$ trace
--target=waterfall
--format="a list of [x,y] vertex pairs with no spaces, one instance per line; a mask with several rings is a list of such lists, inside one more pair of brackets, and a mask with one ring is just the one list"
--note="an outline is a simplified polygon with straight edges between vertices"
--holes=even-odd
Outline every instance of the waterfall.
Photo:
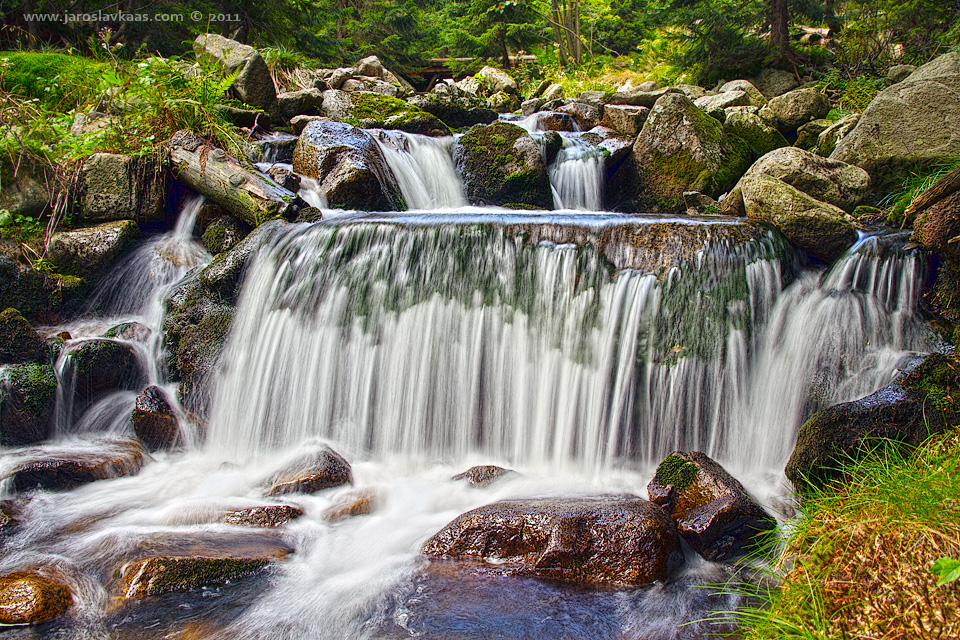
[[[614,271],[595,250],[568,245],[529,245],[503,227],[477,224],[402,226],[391,224],[359,223],[292,229],[253,267],[241,298],[229,348],[228,365],[216,391],[208,445],[236,456],[284,448],[313,437],[329,439],[378,459],[400,456],[409,461],[456,460],[480,453],[529,467],[583,470],[654,465],[672,449],[699,449],[740,469],[755,461],[766,470],[782,470],[797,426],[807,414],[808,379],[820,381],[824,402],[867,394],[888,379],[899,353],[925,344],[918,321],[896,322],[899,310],[880,301],[881,280],[909,290],[919,273],[912,253],[871,258],[869,242],[847,256],[822,281],[811,271],[781,292],[782,264],[772,240],[721,250],[722,242],[701,248],[695,261],[657,275],[628,270]],[[835,282],[851,261],[862,262],[857,281],[878,283],[877,290],[854,286],[839,291]],[[868,269],[900,276],[868,277]]]
[[560,210],[564,209],[573,210],[598,211],[602,210],[604,176],[604,157],[600,150],[585,141],[577,134],[562,134],[563,146],[548,169],[554,196],[554,208]]
[[379,130],[374,133],[374,138],[381,149],[390,168],[397,179],[400,189],[409,209],[420,210],[457,208],[467,206],[467,200],[459,177],[453,163],[450,151],[454,138],[436,138],[397,131]]

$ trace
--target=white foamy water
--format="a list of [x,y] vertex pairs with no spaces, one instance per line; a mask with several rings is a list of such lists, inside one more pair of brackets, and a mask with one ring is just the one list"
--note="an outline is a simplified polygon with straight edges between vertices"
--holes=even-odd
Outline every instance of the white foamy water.
[[391,130],[378,130],[373,135],[398,183],[409,210],[430,210],[455,208],[467,205],[464,189],[451,157],[452,137],[437,138]]

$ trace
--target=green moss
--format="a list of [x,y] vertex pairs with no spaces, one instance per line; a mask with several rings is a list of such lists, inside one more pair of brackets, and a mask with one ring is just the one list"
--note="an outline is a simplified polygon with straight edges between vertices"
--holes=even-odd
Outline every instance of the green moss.
[[460,138],[459,144],[466,150],[459,154],[466,178],[468,193],[472,199],[502,206],[528,205],[533,208],[546,209],[553,205],[546,173],[533,170],[521,170],[508,173],[512,168],[522,168],[514,146],[520,138],[528,135],[524,129],[509,123],[498,122],[490,125],[476,125]]
[[789,146],[788,142],[781,133],[774,128],[762,123],[759,117],[756,116],[742,120],[733,117],[724,124],[724,129],[730,138],[735,137],[743,140],[754,154],[760,156],[779,148]]
[[7,367],[5,373],[8,383],[20,397],[24,407],[34,416],[42,416],[48,409],[54,400],[57,387],[57,381],[52,365],[24,364]]
[[[933,354],[925,359],[923,363],[904,378],[902,386],[910,392],[916,394],[923,400],[925,405],[932,406],[936,409],[956,415],[960,397],[960,360],[955,355]],[[958,398],[953,398],[954,394],[958,394]]]
[[344,121],[355,126],[376,126],[389,129],[398,129],[415,133],[428,133],[435,130],[449,131],[448,127],[433,115],[403,100],[389,96],[366,92],[351,93],[351,113]]
[[83,57],[54,53],[22,53],[0,52],[0,60],[6,59],[10,65],[0,75],[0,84],[8,92],[39,100],[44,106],[65,111],[75,107],[100,89],[101,79],[110,73],[109,66]]
[[675,489],[680,490],[688,486],[694,482],[698,469],[696,464],[688,460],[678,453],[671,453],[661,462],[656,471],[654,481],[663,486],[673,486]]
[[148,583],[135,590],[138,595],[156,595],[164,593],[186,591],[196,587],[220,584],[248,576],[258,571],[268,564],[267,559],[201,558],[157,558],[145,561],[147,566],[143,573],[150,576]]
[[727,140],[728,144],[724,146],[720,165],[713,177],[708,194],[715,197],[732,188],[749,167],[750,145],[737,135],[728,135]]

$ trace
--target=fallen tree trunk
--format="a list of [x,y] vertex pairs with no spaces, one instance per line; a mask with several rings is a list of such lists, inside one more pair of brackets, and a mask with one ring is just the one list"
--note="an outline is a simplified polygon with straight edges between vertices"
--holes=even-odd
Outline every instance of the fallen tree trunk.
[[189,131],[182,130],[175,133],[168,143],[173,175],[184,184],[205,196],[251,226],[256,227],[268,220],[279,217],[292,219],[300,209],[308,205],[294,193],[278,185],[264,176],[246,169],[234,158],[224,152],[207,144],[204,140]]
[[934,184],[913,200],[907,208],[905,212],[906,216],[912,216],[932,206],[947,196],[960,189],[960,167],[957,167],[939,179]]

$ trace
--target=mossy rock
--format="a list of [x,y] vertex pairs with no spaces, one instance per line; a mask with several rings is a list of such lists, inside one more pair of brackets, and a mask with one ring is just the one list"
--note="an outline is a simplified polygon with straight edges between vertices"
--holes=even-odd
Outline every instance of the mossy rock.
[[133,220],[120,220],[101,224],[91,227],[59,232],[52,237],[48,249],[49,259],[62,273],[93,281],[100,277],[113,262],[131,248],[140,236],[139,226]]
[[765,122],[757,115],[744,110],[730,110],[724,122],[724,130],[728,135],[737,137],[745,141],[749,147],[752,154],[758,157],[779,148],[789,146],[788,142],[779,131]]
[[675,452],[670,454],[658,465],[653,482],[665,486],[669,485],[678,490],[684,489],[695,480],[697,471],[697,466],[685,457]]
[[245,238],[251,231],[249,226],[233,217],[224,215],[214,220],[208,224],[201,237],[201,244],[212,254],[219,254],[232,248]]
[[5,91],[22,96],[39,100],[45,107],[66,112],[88,99],[96,96],[100,89],[101,79],[110,72],[109,65],[83,57],[56,53],[0,52],[0,60],[6,59],[10,64],[0,76],[0,84]]
[[452,152],[460,174],[464,177],[467,195],[471,204],[503,206],[517,208],[530,207],[538,209],[552,209],[552,194],[545,163],[538,146],[524,129],[512,124],[500,122],[490,125],[473,127],[457,141]]
[[749,159],[749,145],[739,137],[727,135],[719,122],[699,109],[683,94],[666,94],[656,101],[634,145],[634,158],[639,182],[637,200],[648,212],[679,213],[685,209],[682,196],[684,192],[696,191],[715,198],[733,186],[747,168]]
[[136,351],[132,346],[126,343],[109,339],[91,339],[83,342],[71,351],[71,357],[75,363],[74,380],[77,397],[89,401],[103,392],[120,389],[135,390],[140,388],[146,377],[140,366]]
[[53,368],[47,364],[17,364],[0,369],[0,443],[4,446],[18,446],[39,442],[47,437],[56,399],[57,381]]
[[66,491],[96,481],[136,475],[148,460],[149,456],[139,441],[132,439],[119,439],[104,438],[90,442],[97,447],[84,450],[79,450],[53,444],[39,446],[22,452],[15,467],[9,475],[9,486],[17,493],[25,493],[39,489],[50,491]]
[[270,557],[183,557],[155,556],[134,561],[124,566],[122,572],[125,583],[124,598],[140,598],[168,593],[188,591],[200,587],[222,585],[256,574],[265,568],[274,559]]
[[415,105],[398,98],[371,92],[358,92],[354,93],[332,90],[324,92],[323,109],[328,117],[362,128],[371,128],[394,129],[412,133],[434,136],[444,136],[451,135],[449,127],[437,117]]
[[87,289],[86,283],[82,278],[38,271],[18,261],[16,257],[0,250],[0,298],[6,306],[15,308],[29,320],[48,323],[57,320],[62,314],[79,308]]
[[17,309],[9,308],[0,313],[0,364],[20,363],[31,362],[40,363],[47,362],[50,358],[50,350],[47,344]]

